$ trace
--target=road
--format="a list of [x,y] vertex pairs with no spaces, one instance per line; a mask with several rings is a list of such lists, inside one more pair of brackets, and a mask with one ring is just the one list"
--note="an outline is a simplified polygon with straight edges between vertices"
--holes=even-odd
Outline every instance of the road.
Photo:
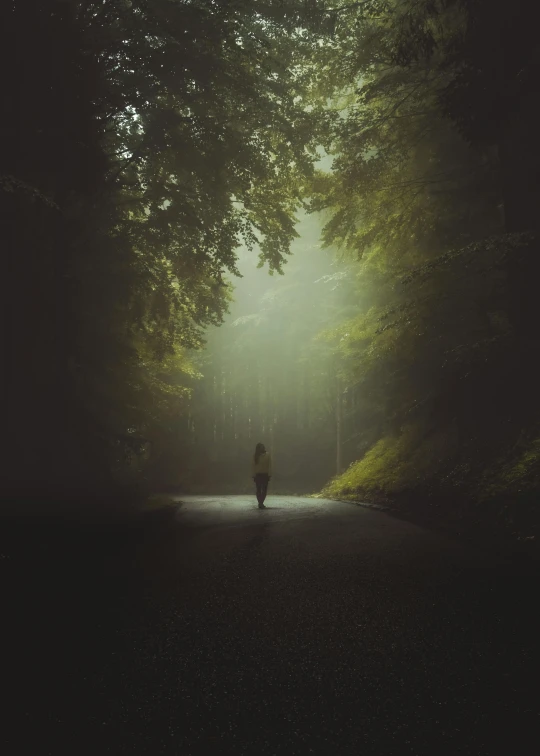
[[540,720],[538,574],[530,568],[377,511],[338,502],[270,495],[262,512],[250,496],[182,497],[182,504],[166,527],[100,530],[42,527],[3,550],[5,648],[10,671],[3,679],[10,696],[2,736],[4,754],[161,755],[220,754],[287,755],[408,754],[442,756],[537,753]]

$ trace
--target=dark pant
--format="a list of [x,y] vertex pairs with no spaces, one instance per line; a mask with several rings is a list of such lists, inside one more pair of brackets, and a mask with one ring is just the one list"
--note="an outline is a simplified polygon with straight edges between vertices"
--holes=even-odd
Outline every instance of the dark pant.
[[259,506],[262,506],[266,497],[269,479],[269,475],[262,473],[257,473],[254,478],[256,486],[256,494]]

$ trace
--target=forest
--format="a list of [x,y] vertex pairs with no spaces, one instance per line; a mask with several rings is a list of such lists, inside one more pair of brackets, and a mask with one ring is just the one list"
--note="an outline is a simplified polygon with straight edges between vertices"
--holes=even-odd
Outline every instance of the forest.
[[0,8],[4,84],[0,176],[2,288],[3,503],[67,501],[133,502],[157,491],[250,492],[250,459],[256,442],[264,441],[275,459],[274,491],[386,503],[442,519],[465,517],[527,535],[540,525],[540,332],[538,321],[540,190],[540,47],[531,0],[101,0],[11,0]]

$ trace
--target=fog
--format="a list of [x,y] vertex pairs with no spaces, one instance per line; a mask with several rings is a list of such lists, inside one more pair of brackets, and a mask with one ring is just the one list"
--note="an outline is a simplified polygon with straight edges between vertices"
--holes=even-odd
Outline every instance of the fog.
[[318,216],[302,214],[297,225],[298,238],[294,242],[282,275],[269,275],[266,266],[259,267],[256,251],[240,250],[237,263],[241,278],[231,279],[233,302],[222,326],[208,330],[206,347],[197,364],[203,377],[195,387],[189,424],[192,434],[190,474],[187,483],[191,490],[251,491],[250,464],[256,442],[264,443],[274,459],[273,491],[302,493],[315,491],[337,472],[338,426],[338,365],[331,348],[322,337],[322,332],[336,324],[337,315],[342,316],[351,290],[344,277],[345,266],[339,262],[331,249],[323,249],[320,240],[322,222]]
[[[144,502],[156,492],[252,492],[250,462],[256,443],[265,443],[275,462],[271,490],[374,501],[381,497],[397,506],[437,507],[449,516],[466,509],[474,520],[479,501],[513,530],[516,517],[526,538],[538,516],[540,482],[538,278],[539,110],[534,14],[525,3],[512,16],[503,3],[399,3],[388,17],[385,3],[347,3],[331,10],[325,3],[225,3],[67,2],[47,0],[31,10],[18,0],[1,12],[5,47],[22,38],[31,53],[22,65],[5,66],[6,135],[1,155],[0,196],[4,256],[2,390],[5,401],[2,506],[47,509],[62,500],[68,509]],[[242,277],[231,276],[237,262]]]
[[2,451],[0,455],[0,553],[4,642],[3,753],[154,756],[198,754],[461,754],[527,753],[538,730],[538,544],[540,540],[540,117],[538,3],[531,0],[158,0],[11,0],[0,4],[0,49],[4,52],[0,189]]

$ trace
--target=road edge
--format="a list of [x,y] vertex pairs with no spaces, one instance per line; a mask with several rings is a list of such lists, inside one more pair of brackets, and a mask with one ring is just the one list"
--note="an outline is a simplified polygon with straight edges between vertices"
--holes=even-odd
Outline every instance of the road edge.
[[515,559],[528,561],[532,564],[540,565],[540,548],[535,539],[529,540],[511,536],[508,532],[496,529],[480,531],[478,527],[473,527],[462,522],[443,521],[436,518],[424,518],[413,511],[367,501],[326,497],[339,502],[383,512],[397,518],[442,534],[457,541],[469,543],[472,547],[487,548],[505,556]]

